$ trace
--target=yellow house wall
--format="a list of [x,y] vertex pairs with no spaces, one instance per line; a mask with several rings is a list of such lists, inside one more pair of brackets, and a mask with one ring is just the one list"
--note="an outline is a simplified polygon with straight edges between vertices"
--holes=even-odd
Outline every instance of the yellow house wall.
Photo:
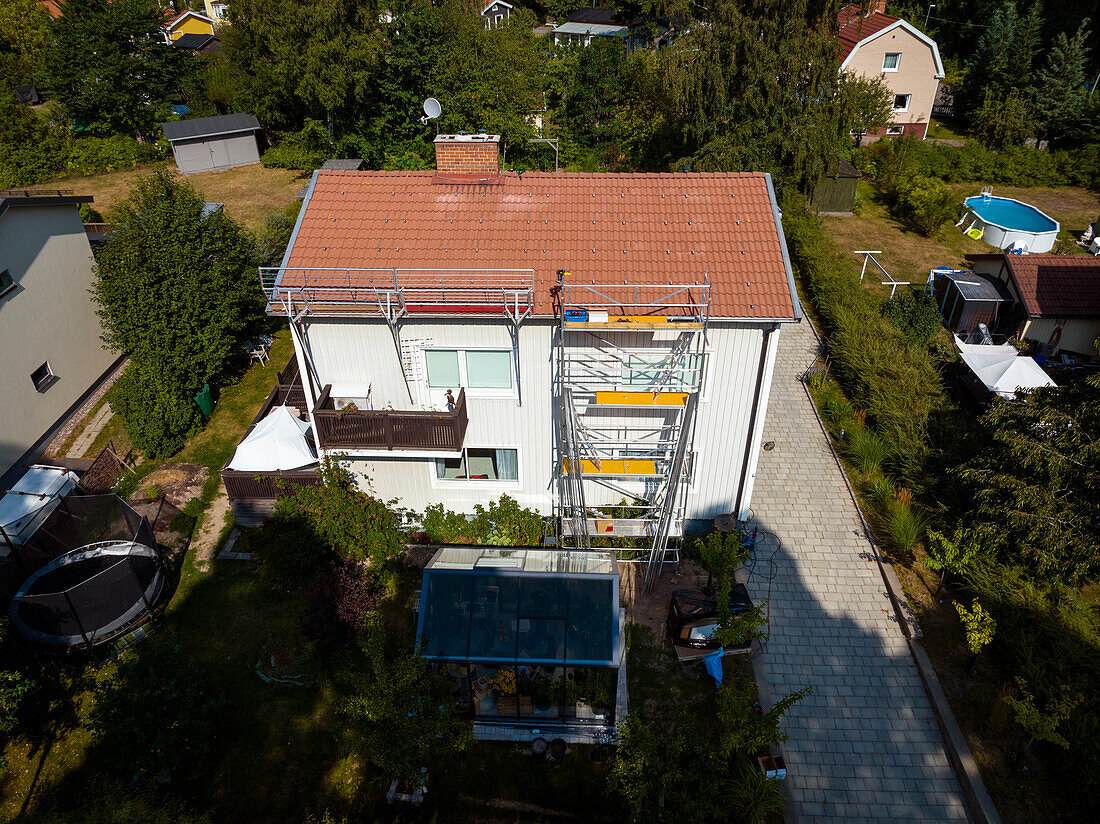
[[1100,320],[1086,319],[1070,319],[1037,318],[1029,320],[1021,335],[1026,339],[1050,346],[1055,330],[1060,329],[1061,333],[1052,347],[1056,352],[1062,350],[1088,356],[1097,357],[1095,343],[1100,336]]
[[[859,76],[871,77],[881,76],[889,89],[895,94],[911,94],[911,99],[908,111],[894,113],[894,122],[898,124],[913,123],[928,123],[939,82],[935,76],[936,70],[932,49],[903,28],[899,28],[882,34],[854,51],[845,69]],[[885,54],[899,51],[902,55],[898,72],[886,72],[882,70]]]
[[210,24],[192,17],[189,17],[170,29],[170,38],[175,41],[185,34],[207,34],[211,35],[214,33],[213,28]]

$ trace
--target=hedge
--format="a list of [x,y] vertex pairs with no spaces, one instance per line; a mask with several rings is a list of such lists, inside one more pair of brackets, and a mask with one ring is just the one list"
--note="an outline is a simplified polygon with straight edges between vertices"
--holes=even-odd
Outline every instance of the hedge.
[[65,138],[55,134],[46,134],[40,141],[19,143],[0,143],[0,187],[15,187],[36,185],[65,176],[89,175],[137,166],[166,157],[168,150],[167,143],[141,143],[133,138],[125,136]]
[[927,430],[929,415],[942,402],[941,382],[926,348],[911,344],[904,333],[881,312],[881,300],[861,287],[847,260],[841,256],[816,216],[809,211],[803,198],[790,198],[783,204],[784,228],[794,270],[803,283],[824,326],[833,370],[850,399],[867,412],[868,420],[890,450],[887,465],[894,477],[912,487],[917,484],[927,449]]

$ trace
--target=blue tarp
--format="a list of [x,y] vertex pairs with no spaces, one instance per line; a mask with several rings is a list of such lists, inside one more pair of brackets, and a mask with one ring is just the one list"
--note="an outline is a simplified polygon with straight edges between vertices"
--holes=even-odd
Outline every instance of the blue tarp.
[[722,659],[724,655],[724,648],[719,648],[716,650],[707,654],[702,658],[707,671],[716,681],[717,685],[723,684],[723,670]]

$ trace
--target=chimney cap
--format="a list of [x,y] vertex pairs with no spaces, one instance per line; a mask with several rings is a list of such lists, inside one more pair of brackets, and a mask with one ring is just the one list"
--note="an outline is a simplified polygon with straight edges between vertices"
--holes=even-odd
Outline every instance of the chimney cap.
[[500,139],[500,135],[481,133],[473,135],[462,133],[456,134],[443,134],[439,135],[435,138],[434,143],[473,142],[481,143],[484,142],[499,143]]

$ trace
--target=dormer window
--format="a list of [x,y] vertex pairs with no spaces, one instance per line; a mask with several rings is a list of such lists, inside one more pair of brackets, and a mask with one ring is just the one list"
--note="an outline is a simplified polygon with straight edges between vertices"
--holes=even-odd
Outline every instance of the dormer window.
[[900,67],[901,53],[886,53],[884,56],[883,66],[882,68],[883,72],[898,72]]

